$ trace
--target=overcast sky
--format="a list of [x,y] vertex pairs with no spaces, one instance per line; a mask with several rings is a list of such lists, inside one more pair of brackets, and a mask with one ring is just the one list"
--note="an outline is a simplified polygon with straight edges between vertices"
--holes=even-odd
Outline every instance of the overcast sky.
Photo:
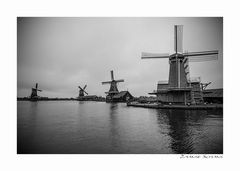
[[190,63],[190,77],[201,77],[202,82],[212,82],[209,88],[223,88],[223,22],[222,18],[17,18],[17,88],[18,90],[17,95],[21,97],[30,95],[32,86],[33,88],[38,81],[39,88],[43,90],[39,95],[50,97],[78,97],[78,86],[83,86],[87,84],[86,91],[91,95],[98,95],[105,96],[105,92],[109,90],[109,85],[102,85],[101,82],[110,80],[110,70],[114,70],[114,75],[115,79],[124,79],[124,82],[118,84],[119,90],[128,90],[134,96],[146,95],[157,88],[157,82],[161,80],[168,80],[169,72],[169,68],[168,59],[157,59],[141,60],[141,52],[173,53],[174,49],[174,25],[184,25],[183,30],[183,49],[189,51],[219,50],[218,60],[194,63]]

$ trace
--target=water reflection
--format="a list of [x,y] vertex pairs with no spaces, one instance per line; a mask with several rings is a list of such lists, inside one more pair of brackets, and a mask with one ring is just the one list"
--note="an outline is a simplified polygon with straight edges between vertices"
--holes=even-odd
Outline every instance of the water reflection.
[[[25,116],[21,113],[18,113],[18,120],[24,120],[26,121],[22,123],[18,121],[17,137],[17,152],[21,154],[23,150],[26,153],[34,153],[34,152],[36,148],[34,141],[36,136],[34,132],[35,132],[37,124],[38,103],[39,102],[32,102],[25,106],[20,106],[28,109]],[[23,116],[24,118],[24,119],[22,118]]]
[[187,153],[191,153],[193,150],[193,142],[191,134],[186,123],[188,120],[188,119],[184,110],[181,110],[177,112],[172,111],[174,110],[169,110],[167,114],[168,119],[170,128],[169,129],[169,136],[171,136],[172,140],[170,145],[172,149],[175,153],[181,153],[179,154]]
[[161,133],[167,134],[170,138],[170,143],[168,147],[172,149],[173,153],[181,154],[194,153],[194,146],[195,138],[194,133],[195,135],[196,131],[201,132],[202,126],[206,117],[207,113],[206,111],[197,112],[197,111],[175,110],[157,110],[157,119],[159,127],[161,131]]
[[[119,133],[119,129],[118,116],[118,112],[117,112],[119,107],[118,104],[119,103],[111,103],[109,107],[110,126],[110,137],[111,145],[113,149],[111,150],[118,149],[117,147],[120,146],[120,141],[121,139]],[[112,152],[114,152],[113,150]]]
[[18,102],[18,143],[18,153],[105,153],[129,153],[134,154],[141,153],[157,153],[161,154],[174,153],[182,153],[213,154],[222,153],[222,141],[223,137],[222,132],[222,111],[217,112],[213,111],[196,111],[174,110],[160,110],[128,107],[124,104],[118,103],[75,102]]

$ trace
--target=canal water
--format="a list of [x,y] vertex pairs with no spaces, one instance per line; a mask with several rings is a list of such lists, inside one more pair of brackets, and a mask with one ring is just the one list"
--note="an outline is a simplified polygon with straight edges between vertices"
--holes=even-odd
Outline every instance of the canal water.
[[68,101],[41,101],[37,102],[21,101],[17,101],[17,152],[20,154],[84,154],[123,154],[151,154],[155,153],[160,154],[184,154],[188,153],[197,154],[219,154],[223,153],[223,110],[201,110],[186,110],[152,109],[128,107],[123,103],[88,102]]

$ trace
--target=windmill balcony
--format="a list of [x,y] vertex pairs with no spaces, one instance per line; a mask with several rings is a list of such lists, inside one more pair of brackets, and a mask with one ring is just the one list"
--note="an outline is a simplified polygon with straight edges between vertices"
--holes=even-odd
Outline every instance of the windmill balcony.
[[152,90],[154,91],[148,94],[158,94],[165,93],[171,91],[191,91],[192,89],[192,87],[180,87],[182,88],[174,87],[169,87],[165,89]]

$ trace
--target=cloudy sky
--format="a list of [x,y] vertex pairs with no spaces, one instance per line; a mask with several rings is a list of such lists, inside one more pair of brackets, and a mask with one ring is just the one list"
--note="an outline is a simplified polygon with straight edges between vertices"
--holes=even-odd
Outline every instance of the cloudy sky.
[[204,62],[190,63],[190,73],[191,77],[196,77],[201,76],[202,82],[212,82],[209,88],[223,88],[223,22],[222,18],[99,18],[17,18],[17,25],[17,95],[21,97],[30,95],[32,86],[33,88],[38,81],[39,88],[43,90],[39,95],[50,97],[78,97],[78,86],[83,86],[87,84],[86,91],[90,94],[105,96],[104,92],[109,91],[109,85],[101,85],[101,81],[110,81],[110,70],[114,70],[114,75],[115,79],[123,79],[126,81],[118,85],[119,90],[129,90],[135,96],[146,95],[156,89],[158,80],[168,80],[169,70],[168,59],[158,59],[140,60],[141,52],[166,53],[173,53],[174,47],[173,41],[174,37],[174,25],[184,25],[183,30],[183,49],[189,51],[219,50],[219,55],[218,60]]

